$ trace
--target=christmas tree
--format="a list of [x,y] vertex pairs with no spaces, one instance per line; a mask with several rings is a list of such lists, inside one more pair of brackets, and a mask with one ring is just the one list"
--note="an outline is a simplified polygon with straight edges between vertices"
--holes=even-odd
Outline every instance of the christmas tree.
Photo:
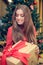
[[[8,4],[6,10],[7,10],[7,14],[6,15],[2,17],[2,21],[3,25],[0,26],[0,31],[1,35],[0,36],[0,40],[6,40],[6,36],[8,28],[8,27],[12,25],[12,14],[14,9],[17,4],[24,4],[28,6],[30,8],[32,17],[33,22],[35,26],[37,32],[40,28],[41,26],[42,28],[42,23],[40,23],[39,13],[37,13],[37,5],[36,7],[37,2],[34,1],[36,0],[13,0],[12,3],[8,3],[8,0],[7,3]],[[40,42],[41,41],[39,40],[43,40],[43,31],[42,33],[39,32],[38,36],[37,34],[37,41],[38,43],[43,43],[42,41]]]

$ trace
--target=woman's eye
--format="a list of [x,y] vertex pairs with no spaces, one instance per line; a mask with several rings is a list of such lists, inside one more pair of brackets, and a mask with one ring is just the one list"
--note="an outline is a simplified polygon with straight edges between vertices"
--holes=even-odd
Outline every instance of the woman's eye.
[[24,15],[21,15],[21,17],[24,17]]
[[20,17],[18,16],[23,17],[25,16],[22,14],[16,14],[16,17]]

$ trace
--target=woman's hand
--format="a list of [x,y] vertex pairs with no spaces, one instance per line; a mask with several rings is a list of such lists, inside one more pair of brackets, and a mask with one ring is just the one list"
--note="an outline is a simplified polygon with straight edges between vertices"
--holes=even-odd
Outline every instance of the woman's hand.
[[1,53],[0,51],[0,58],[3,54],[2,51]]
[[35,52],[38,56],[39,52],[39,47],[37,46],[35,50]]
[[23,40],[21,40],[19,41],[10,48],[7,50],[10,51],[18,44]]

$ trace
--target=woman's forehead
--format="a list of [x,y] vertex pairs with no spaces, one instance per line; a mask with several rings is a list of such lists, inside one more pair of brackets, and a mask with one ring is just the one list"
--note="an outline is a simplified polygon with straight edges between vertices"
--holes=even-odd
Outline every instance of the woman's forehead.
[[22,9],[18,9],[16,12],[16,14],[24,14]]

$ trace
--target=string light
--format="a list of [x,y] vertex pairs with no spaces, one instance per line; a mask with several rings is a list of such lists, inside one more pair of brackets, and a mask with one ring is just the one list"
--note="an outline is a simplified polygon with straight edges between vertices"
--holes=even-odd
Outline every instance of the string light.
[[11,1],[13,0],[8,0],[9,3],[13,2]]

